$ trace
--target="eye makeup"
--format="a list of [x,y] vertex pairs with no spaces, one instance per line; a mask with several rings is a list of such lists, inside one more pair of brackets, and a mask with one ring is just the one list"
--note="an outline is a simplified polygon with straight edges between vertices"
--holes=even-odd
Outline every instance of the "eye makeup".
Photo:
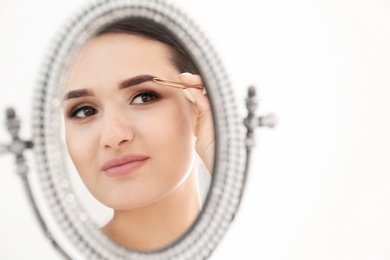
[[141,105],[142,104],[147,104],[152,102],[160,98],[161,96],[157,92],[150,90],[142,90],[137,92],[130,98],[130,102],[128,102],[132,105],[137,104]]
[[[141,75],[129,79],[121,83],[119,89],[123,89],[138,85],[141,87],[140,85],[145,82],[153,82],[162,85],[175,88],[182,89],[184,94],[189,101],[195,104],[195,99],[187,89],[190,88],[201,89],[205,90],[203,86],[189,85],[174,81],[151,76],[149,75]],[[156,101],[161,98],[160,94],[152,89],[156,87],[149,87],[151,88],[141,89],[137,91],[129,98],[128,103],[131,105],[145,105]],[[99,110],[89,103],[81,103],[70,108],[66,114],[67,118],[74,119],[84,119],[95,115],[99,113]],[[79,89],[81,90],[70,91],[66,96],[65,94],[64,100],[75,99],[86,97],[91,97],[95,96],[92,90],[88,89]]]
[[[99,111],[95,106],[90,104],[91,103],[81,103],[81,104],[71,107],[66,114],[67,118],[74,119],[84,119],[95,115],[99,113]],[[154,91],[149,89],[143,89],[136,92],[129,98],[128,103],[130,105],[146,105],[154,102],[160,99],[161,95]]]
[[[89,104],[80,104],[70,109],[66,114],[68,118],[77,118],[81,119],[82,118],[86,118],[94,115],[98,113],[98,109],[97,109],[93,106]],[[84,115],[80,115],[80,114],[82,111]]]

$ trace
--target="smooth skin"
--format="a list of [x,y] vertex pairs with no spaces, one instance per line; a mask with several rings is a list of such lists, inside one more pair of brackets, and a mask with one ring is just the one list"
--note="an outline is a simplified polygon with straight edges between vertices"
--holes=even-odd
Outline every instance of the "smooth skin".
[[[200,77],[186,73],[182,74],[172,65],[169,50],[164,44],[138,36],[120,33],[107,33],[91,39],[78,56],[70,70],[69,79],[66,85],[63,105],[66,141],[69,153],[83,181],[91,193],[102,203],[115,210],[113,219],[103,227],[102,231],[119,244],[137,250],[145,251],[157,249],[168,245],[181,236],[193,223],[200,211],[200,205],[196,169],[194,162],[196,151],[200,156],[211,173],[214,157],[214,133],[210,108],[207,96],[203,95],[201,90],[189,89],[196,101],[192,103],[187,99],[181,90],[161,85],[145,79],[145,75],[159,77],[191,84],[202,85]],[[110,160],[133,155],[141,155],[146,158],[141,167],[126,174],[113,177],[108,175],[101,167]],[[129,79],[133,82],[127,87]]]

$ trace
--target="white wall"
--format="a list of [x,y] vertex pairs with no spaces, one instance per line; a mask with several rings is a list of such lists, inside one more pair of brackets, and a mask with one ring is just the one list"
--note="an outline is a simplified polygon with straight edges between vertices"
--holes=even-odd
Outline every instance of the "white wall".
[[[390,136],[389,111],[390,107],[390,2],[382,0],[295,0],[254,1],[246,0],[230,2],[198,0],[184,1],[176,0],[201,26],[211,39],[224,61],[233,81],[242,113],[244,109],[243,99],[248,85],[253,84],[257,86],[262,101],[260,109],[264,112],[275,112],[279,118],[279,126],[273,130],[259,130],[252,166],[243,202],[236,218],[223,241],[213,254],[211,259],[309,259],[390,259]],[[78,5],[77,1],[44,0],[20,1],[0,1],[0,121],[4,120],[3,112],[6,106],[13,105],[24,119],[22,136],[27,137],[31,134],[29,129],[32,88],[42,57],[51,37],[66,16]],[[0,259],[60,259],[59,255],[48,244],[35,222],[25,198],[20,181],[13,171],[13,157],[3,155],[0,159],[1,174],[0,189],[0,203],[3,207],[0,217]],[[0,130],[0,143],[9,140],[2,124]]]

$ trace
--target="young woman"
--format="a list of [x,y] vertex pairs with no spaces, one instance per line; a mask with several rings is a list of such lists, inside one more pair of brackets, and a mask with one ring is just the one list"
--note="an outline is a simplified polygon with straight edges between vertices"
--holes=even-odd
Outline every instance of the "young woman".
[[[147,251],[162,248],[173,242],[188,230],[200,212],[200,203],[197,179],[196,154],[200,156],[210,173],[213,169],[214,155],[214,132],[210,107],[207,97],[200,88],[203,84],[195,65],[184,49],[171,35],[166,33],[160,28],[143,21],[133,19],[119,22],[104,29],[95,37],[88,41],[76,58],[70,69],[67,83],[64,90],[63,101],[66,141],[69,153],[83,182],[96,199],[114,210],[113,218],[101,230],[119,244],[135,250]],[[181,83],[189,88],[183,89],[174,87],[156,82],[155,77]]]

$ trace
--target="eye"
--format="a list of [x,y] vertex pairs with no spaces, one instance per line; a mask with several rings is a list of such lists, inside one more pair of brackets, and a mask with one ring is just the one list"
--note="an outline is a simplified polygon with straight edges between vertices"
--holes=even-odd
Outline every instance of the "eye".
[[160,97],[159,96],[157,93],[156,93],[152,91],[144,91],[137,93],[133,98],[130,104],[143,104],[152,102]]
[[77,107],[71,110],[69,114],[69,117],[72,118],[86,118],[94,115],[98,113],[98,110],[91,106],[87,106],[83,105],[84,106]]

